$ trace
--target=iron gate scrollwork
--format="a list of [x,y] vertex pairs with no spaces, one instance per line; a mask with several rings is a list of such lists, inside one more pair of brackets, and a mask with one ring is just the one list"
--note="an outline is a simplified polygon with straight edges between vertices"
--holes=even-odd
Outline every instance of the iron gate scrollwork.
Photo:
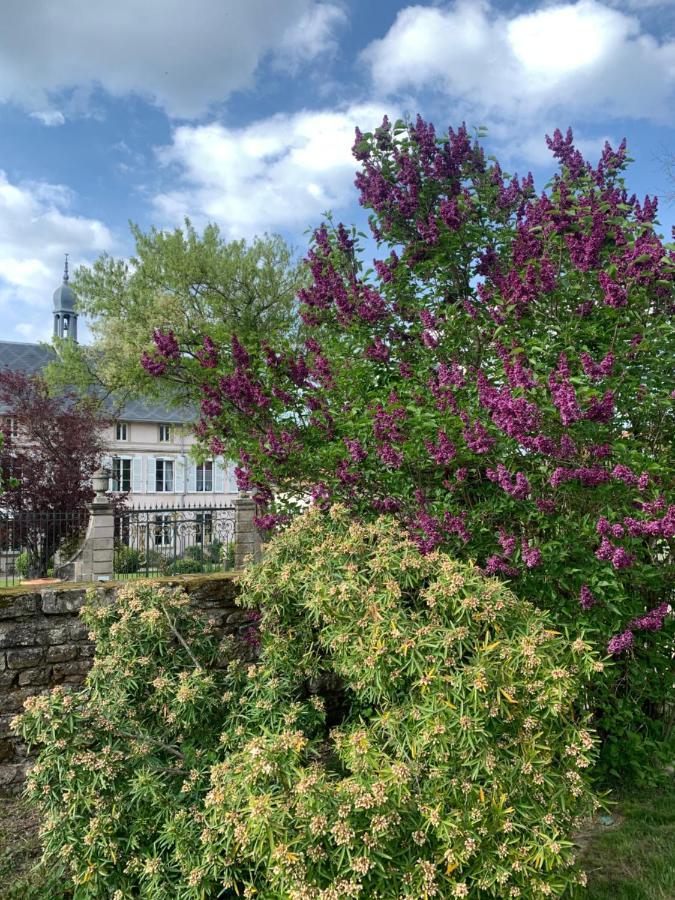
[[115,513],[115,540],[114,571],[117,578],[149,577],[153,575],[166,575],[216,572],[233,568],[236,524],[235,507],[162,507],[143,509],[122,509]]

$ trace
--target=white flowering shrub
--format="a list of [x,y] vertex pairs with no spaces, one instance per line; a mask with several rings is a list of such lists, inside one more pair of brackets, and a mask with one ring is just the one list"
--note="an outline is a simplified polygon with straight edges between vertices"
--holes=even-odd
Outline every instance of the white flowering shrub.
[[341,898],[523,897],[561,896],[584,877],[575,868],[571,835],[577,822],[596,806],[587,778],[596,743],[576,702],[583,685],[601,666],[585,639],[551,631],[546,615],[473,567],[436,552],[423,556],[392,519],[357,524],[338,506],[327,516],[315,511],[305,515],[269,544],[264,561],[244,575],[242,604],[262,610],[259,664],[232,663],[226,674],[208,672],[214,649],[178,597],[131,587],[114,610],[86,613],[99,640],[99,656],[84,693],[77,698],[60,692],[33,702],[19,725],[25,738],[45,744],[29,787],[45,816],[45,852],[63,865],[77,897],[152,898],[256,897],[262,900],[337,900]]

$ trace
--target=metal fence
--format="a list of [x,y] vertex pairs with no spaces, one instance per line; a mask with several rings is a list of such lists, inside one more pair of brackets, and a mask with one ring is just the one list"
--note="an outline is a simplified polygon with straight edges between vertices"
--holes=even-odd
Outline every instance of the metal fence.
[[31,511],[0,511],[0,587],[17,585],[23,580],[49,577],[57,574],[58,567],[69,559],[78,549],[85,537],[89,516],[88,510],[84,508],[69,511],[49,510],[37,512]]
[[189,574],[223,571],[234,567],[236,521],[235,506],[191,506],[120,510],[115,513],[115,526],[114,577],[120,579],[150,577],[156,575]]

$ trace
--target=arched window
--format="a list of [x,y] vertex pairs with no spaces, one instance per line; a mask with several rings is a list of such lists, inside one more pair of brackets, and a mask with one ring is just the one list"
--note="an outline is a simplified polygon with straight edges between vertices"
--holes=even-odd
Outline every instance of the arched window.
[[62,335],[65,339],[68,335],[69,329],[69,316],[64,314],[63,319],[63,326]]

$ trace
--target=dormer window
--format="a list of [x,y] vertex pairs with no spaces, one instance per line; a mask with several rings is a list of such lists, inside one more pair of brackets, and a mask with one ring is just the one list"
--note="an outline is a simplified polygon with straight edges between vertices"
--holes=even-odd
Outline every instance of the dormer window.
[[127,423],[123,422],[118,422],[116,425],[116,441],[128,441],[128,427]]
[[171,426],[167,424],[159,424],[159,442],[166,443],[170,443],[172,439],[171,432]]

